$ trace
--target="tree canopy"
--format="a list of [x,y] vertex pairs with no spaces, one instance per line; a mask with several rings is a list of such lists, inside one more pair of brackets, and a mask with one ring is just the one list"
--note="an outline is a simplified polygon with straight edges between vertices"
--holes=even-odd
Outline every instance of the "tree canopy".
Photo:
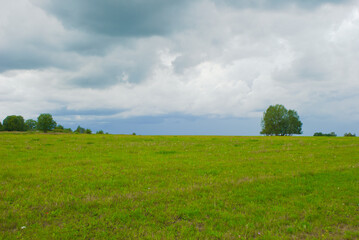
[[261,134],[270,135],[283,136],[297,134],[302,134],[302,123],[299,119],[299,116],[295,110],[288,110],[282,105],[278,104],[274,106],[270,105],[263,114],[262,123],[261,122],[262,128]]
[[25,126],[26,130],[31,131],[36,130],[37,126],[37,124],[36,120],[30,119],[29,119],[25,121]]
[[47,113],[43,114],[40,114],[37,121],[37,129],[44,131],[46,134],[46,132],[55,128],[57,124],[53,119],[52,115]]
[[3,121],[3,130],[8,131],[24,131],[25,129],[25,124],[24,119],[22,116],[18,116],[12,115],[11,116],[7,116]]

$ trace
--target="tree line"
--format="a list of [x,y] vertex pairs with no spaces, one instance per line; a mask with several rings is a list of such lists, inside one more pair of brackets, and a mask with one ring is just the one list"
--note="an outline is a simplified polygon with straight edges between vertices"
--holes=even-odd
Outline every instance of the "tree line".
[[[37,121],[33,119],[29,119],[25,121],[23,117],[19,115],[19,116],[14,115],[8,116],[4,119],[2,124],[0,120],[0,131],[41,131],[45,133],[49,131],[56,132],[69,133],[92,134],[91,129],[86,129],[79,126],[73,132],[71,128],[64,128],[62,125],[58,125],[50,113],[43,113],[38,116]],[[105,134],[101,129],[95,133],[98,134]]]
[[[316,132],[313,136],[319,137],[322,136],[331,137],[335,137],[338,135],[334,132],[329,133]],[[349,133],[345,133],[344,136],[345,137],[356,137],[356,134],[348,132]]]
[[[290,136],[294,134],[302,134],[302,123],[297,112],[294,110],[288,110],[282,105],[278,104],[273,106],[269,106],[263,114],[261,125],[262,129],[260,133],[269,136]],[[91,129],[86,129],[79,126],[73,132],[71,128],[64,128],[63,126],[56,123],[51,114],[47,113],[43,113],[38,116],[37,120],[29,119],[25,121],[23,117],[14,115],[8,116],[3,120],[2,124],[0,120],[0,131],[41,131],[45,132],[51,131],[55,132],[88,134],[92,134]],[[337,136],[334,132],[328,133],[316,132],[313,136],[326,136],[333,137]],[[346,137],[355,137],[356,135],[350,132],[343,135]],[[102,130],[96,132],[96,134],[105,134]]]

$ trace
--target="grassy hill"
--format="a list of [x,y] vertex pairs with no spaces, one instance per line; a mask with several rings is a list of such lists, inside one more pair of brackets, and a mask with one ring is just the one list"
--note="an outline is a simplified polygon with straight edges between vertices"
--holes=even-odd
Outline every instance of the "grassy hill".
[[0,239],[186,239],[355,239],[359,238],[359,138],[295,137],[223,137],[201,136],[145,136],[52,134],[19,134],[1,133],[0,138]]

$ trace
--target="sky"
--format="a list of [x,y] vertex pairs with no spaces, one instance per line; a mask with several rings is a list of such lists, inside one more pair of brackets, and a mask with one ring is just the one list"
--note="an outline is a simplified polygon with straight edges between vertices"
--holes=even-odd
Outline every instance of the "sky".
[[350,132],[359,134],[359,0],[337,0],[135,0],[131,1],[119,0],[0,0],[0,121],[9,115],[21,115],[26,119],[36,119],[40,113],[51,113],[58,123],[74,129],[78,126],[118,134],[169,135],[259,135],[263,113],[269,105],[280,104],[297,111],[303,124],[303,135],[311,136],[315,132],[335,132],[339,135]]

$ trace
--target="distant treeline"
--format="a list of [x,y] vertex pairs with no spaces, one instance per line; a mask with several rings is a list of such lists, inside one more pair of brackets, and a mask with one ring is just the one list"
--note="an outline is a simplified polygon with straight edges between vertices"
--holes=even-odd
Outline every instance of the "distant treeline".
[[[51,114],[47,113],[42,113],[44,114],[40,114],[37,120],[29,119],[25,121],[23,117],[19,115],[19,116],[14,115],[8,116],[4,119],[2,124],[0,120],[0,131],[36,131],[49,132],[47,131],[62,133],[71,133],[88,134],[92,134],[92,130],[87,128],[87,129],[78,126],[76,130],[73,131],[71,128],[64,128],[63,126],[56,123]],[[101,129],[95,133],[98,134],[105,134]]]
[[[335,137],[337,136],[335,132],[327,133],[317,132],[312,136],[322,136],[331,137]],[[356,135],[352,133],[348,132],[350,133],[346,133],[345,132],[344,137],[355,137]]]
[[[77,127],[74,131],[70,128],[64,128],[63,126],[56,123],[51,114],[47,113],[43,113],[38,116],[37,120],[32,119],[28,119],[25,121],[23,117],[14,115],[8,116],[4,119],[2,124],[0,120],[0,131],[41,131],[46,133],[48,131],[60,133],[69,133],[88,134],[92,134],[92,130],[87,128],[86,129],[80,126]],[[268,122],[266,126],[263,122],[266,122],[264,117],[262,122],[263,128],[265,125],[268,132],[265,132],[266,135],[282,135],[301,134],[301,123],[295,111],[289,110],[294,112],[295,117],[287,121],[281,121],[285,123],[290,122],[294,122],[291,126],[297,126],[296,130],[291,132],[281,132],[269,131],[269,126],[271,126]],[[337,137],[337,135],[335,132],[327,133],[315,132],[313,136]],[[281,105],[274,106],[270,106],[266,112],[264,113],[265,117],[270,113],[271,108],[277,108],[287,110]],[[357,135],[349,132],[344,134],[345,137],[355,137]],[[95,133],[98,134],[104,134],[104,131],[100,130]],[[283,127],[279,126],[278,129],[288,129],[288,127]],[[261,134],[264,134],[264,129],[262,130]],[[133,135],[137,135],[134,132]]]

